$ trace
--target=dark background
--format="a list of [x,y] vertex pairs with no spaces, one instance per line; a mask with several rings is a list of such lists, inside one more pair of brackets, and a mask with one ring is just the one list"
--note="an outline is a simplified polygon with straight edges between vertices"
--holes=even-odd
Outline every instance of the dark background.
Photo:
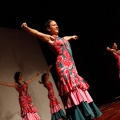
[[[120,4],[119,0],[109,1],[74,1],[50,1],[24,1],[1,1],[0,6],[0,27],[4,27],[9,28],[21,30],[21,25],[23,22],[27,22],[28,26],[40,30],[38,31],[43,31],[43,27],[46,20],[50,19],[54,19],[58,23],[60,30],[59,36],[73,35],[76,34],[80,38],[76,41],[70,41],[73,53],[73,55],[79,75],[83,77],[87,81],[90,86],[89,92],[97,105],[102,105],[115,100],[116,97],[120,96],[120,81],[118,77],[117,62],[114,58],[112,54],[105,50],[107,46],[112,46],[113,42],[117,43],[119,49],[120,39]],[[39,41],[48,64],[54,64],[55,60],[54,56],[46,44],[41,41]],[[53,76],[56,81],[56,75],[53,67],[51,71]]]

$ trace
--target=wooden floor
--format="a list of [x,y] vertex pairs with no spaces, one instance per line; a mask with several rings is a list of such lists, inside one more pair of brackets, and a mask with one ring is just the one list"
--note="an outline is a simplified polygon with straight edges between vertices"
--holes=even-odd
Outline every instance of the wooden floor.
[[120,96],[116,98],[115,101],[112,102],[107,104],[100,107],[98,108],[101,110],[102,114],[102,116],[98,118],[93,119],[96,120],[120,120]]

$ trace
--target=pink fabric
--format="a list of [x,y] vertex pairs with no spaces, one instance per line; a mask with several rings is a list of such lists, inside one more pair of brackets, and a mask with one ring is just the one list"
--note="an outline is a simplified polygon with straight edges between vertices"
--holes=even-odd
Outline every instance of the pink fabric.
[[72,106],[80,104],[81,102],[85,102],[89,103],[93,101],[93,100],[87,90],[83,91],[83,90],[76,88],[78,89],[74,89],[76,90],[69,92],[71,93],[65,94],[63,95],[62,98],[65,109],[72,107]]
[[50,108],[50,112],[53,113],[54,113],[58,112],[61,108],[60,104],[57,105],[52,108]]
[[41,120],[41,119],[37,113],[27,113],[23,119],[21,120]]
[[93,100],[87,90],[84,91],[80,89],[75,90],[77,91],[70,93],[74,95],[76,102],[77,100],[77,104],[78,104],[83,101],[85,101],[89,103],[93,101]]

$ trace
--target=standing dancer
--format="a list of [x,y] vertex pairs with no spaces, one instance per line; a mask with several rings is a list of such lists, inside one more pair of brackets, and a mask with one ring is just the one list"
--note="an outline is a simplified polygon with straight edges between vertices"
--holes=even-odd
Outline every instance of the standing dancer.
[[37,75],[36,75],[30,79],[25,81],[22,81],[22,72],[16,72],[14,76],[15,82],[13,83],[0,82],[0,84],[5,86],[12,87],[13,87],[18,91],[19,95],[19,103],[21,110],[21,114],[22,120],[41,120],[41,119],[37,113],[38,111],[36,107],[36,105],[35,107],[32,101],[32,99],[28,92],[28,84],[30,83],[37,78],[40,74],[41,73],[37,73]]
[[52,66],[53,65],[50,65],[47,70],[47,72],[42,75],[41,80],[40,82],[39,80],[39,83],[44,85],[44,86],[48,91],[48,97],[50,101],[50,106],[51,120],[62,120],[66,118],[66,117],[60,105],[60,103],[55,96],[53,86],[51,82],[49,80],[49,71]]
[[107,46],[107,51],[111,52],[117,60],[117,64],[118,72],[119,73],[118,76],[120,79],[120,50],[118,50],[118,47],[116,43],[113,43],[112,48],[108,47]]
[[45,24],[45,26],[46,34],[38,31],[38,30],[32,28],[27,26],[27,23],[23,23],[21,26],[22,28],[30,34],[42,40],[48,44],[55,54],[56,56],[56,71],[58,75],[59,79],[58,86],[59,91],[59,95],[60,95],[65,109],[66,111],[67,120],[90,120],[93,118],[100,117],[102,113],[100,111],[93,101],[87,90],[89,89],[89,86],[85,80],[80,76],[78,74],[74,61],[72,54],[72,51],[69,42],[69,40],[74,40],[78,39],[78,36],[75,35],[71,36],[60,37],[58,36],[59,30],[59,28],[55,20],[48,20]]

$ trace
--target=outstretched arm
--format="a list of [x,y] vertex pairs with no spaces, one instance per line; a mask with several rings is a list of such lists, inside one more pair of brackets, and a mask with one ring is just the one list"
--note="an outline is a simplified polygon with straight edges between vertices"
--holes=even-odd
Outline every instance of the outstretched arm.
[[53,65],[49,65],[47,69],[47,74],[49,74],[50,70],[50,69],[52,66]]
[[30,79],[25,81],[27,84],[28,84],[36,79],[40,74],[41,73],[37,73],[35,76]]
[[38,30],[31,28],[27,26],[27,23],[22,23],[21,28],[30,34],[36,37],[37,37],[45,42],[50,43],[52,43],[54,39],[54,37],[50,35],[46,34],[43,33],[38,31]]
[[64,36],[65,41],[66,40],[70,40],[73,39],[74,40],[78,39],[78,36],[74,35],[72,36]]
[[17,85],[17,83],[12,83],[0,82],[0,84],[5,86],[12,87],[16,87]]
[[49,73],[50,69],[52,66],[53,65],[49,65],[47,69],[47,76]]
[[107,51],[114,53],[115,53],[115,50],[110,48],[111,47],[107,47]]
[[[52,66],[53,65],[49,65],[46,72],[45,77],[44,85],[45,83],[46,85],[49,81],[49,73],[50,69]],[[43,82],[39,81],[40,84]]]
[[52,66],[53,65],[49,65],[47,69],[46,76],[45,83],[47,83],[49,79],[49,75],[50,69]]

